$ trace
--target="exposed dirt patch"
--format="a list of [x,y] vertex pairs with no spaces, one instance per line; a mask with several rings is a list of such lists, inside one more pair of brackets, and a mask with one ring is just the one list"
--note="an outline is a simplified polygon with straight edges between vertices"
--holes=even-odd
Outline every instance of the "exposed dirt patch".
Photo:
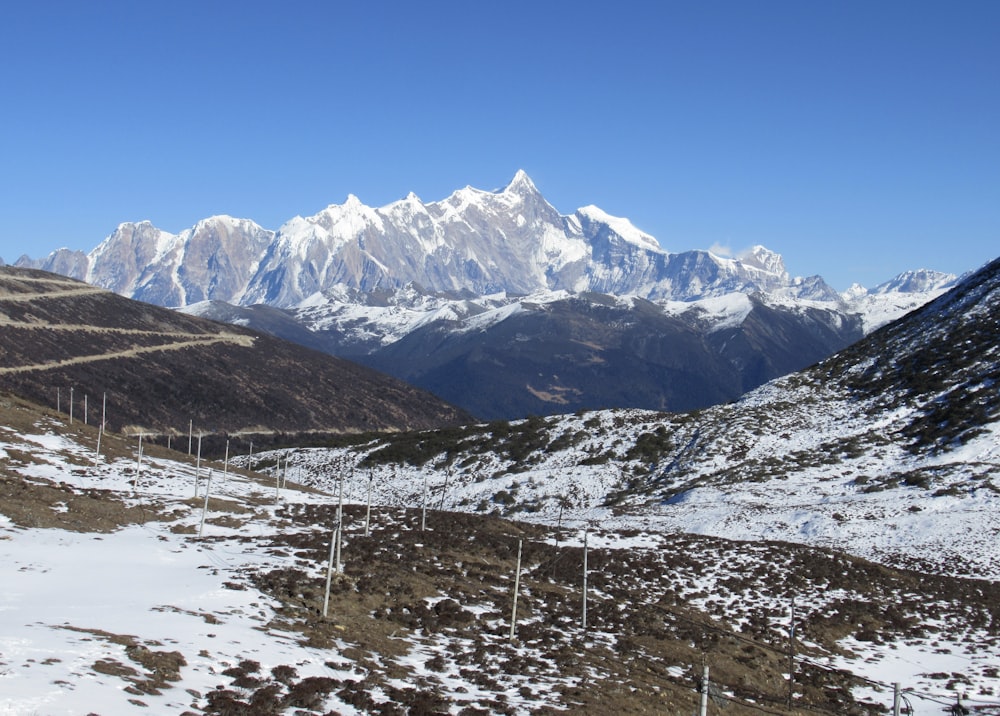
[[91,666],[96,672],[120,677],[131,685],[124,690],[134,694],[159,694],[162,689],[172,687],[173,682],[180,681],[180,669],[188,663],[183,655],[176,651],[158,651],[138,641],[136,637],[129,635],[114,634],[103,630],[89,629],[71,626],[61,626],[66,630],[79,632],[124,647],[124,655],[140,669],[112,658],[100,659]]
[[116,493],[100,489],[74,487],[65,483],[54,483],[50,481],[30,481],[6,473],[0,463],[0,503],[3,513],[15,524],[21,527],[59,528],[79,532],[109,533],[129,524],[139,524],[154,520],[166,519],[154,505],[126,506]]

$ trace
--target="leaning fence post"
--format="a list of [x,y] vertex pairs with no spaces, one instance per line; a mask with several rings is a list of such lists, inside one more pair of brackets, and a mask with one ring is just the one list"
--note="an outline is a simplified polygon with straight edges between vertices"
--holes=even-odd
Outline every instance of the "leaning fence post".
[[199,538],[203,537],[202,536],[209,500],[212,472],[211,467],[208,472],[202,515],[199,530]]
[[369,478],[365,527],[365,537],[370,536],[370,521],[371,515],[372,493],[373,474],[371,470],[369,470]]
[[137,464],[135,477],[133,481],[133,493],[137,490],[138,480],[141,472],[143,447],[142,446],[143,435],[141,432],[139,436],[137,460]]
[[343,570],[341,560],[342,537],[343,515],[343,497],[344,479],[342,473],[340,477],[339,496],[337,518],[336,562],[336,571],[341,574]]
[[196,464],[195,483],[194,497],[198,498],[198,493],[200,477],[201,448],[202,437],[202,433],[199,433],[198,440],[198,444]]
[[99,430],[96,447],[94,464],[96,468],[100,459],[101,443],[102,438],[104,430],[103,423],[99,428]]
[[426,516],[428,492],[427,483],[427,473],[424,472],[423,492],[422,507],[421,532],[426,530]]
[[449,466],[446,472],[445,480],[441,495],[441,498],[438,507],[439,511],[443,511],[445,499],[451,475],[452,468]]
[[277,462],[275,466],[275,503],[276,509],[280,504],[280,455],[277,459]]
[[515,573],[515,577],[510,630],[509,639],[512,641],[515,635],[515,631],[519,585],[521,566],[522,545],[523,540],[519,539]]
[[583,548],[583,574],[582,589],[583,593],[582,598],[582,612],[581,627],[583,631],[587,631],[588,585],[588,532],[586,527],[584,531]]
[[709,685],[709,667],[707,663],[703,665],[703,670],[700,693],[700,716],[707,716],[708,699],[710,686]]
[[339,535],[340,527],[338,523],[331,535],[330,551],[326,579],[323,613],[325,619],[328,615],[328,610],[334,559],[335,559],[335,546],[339,540]]

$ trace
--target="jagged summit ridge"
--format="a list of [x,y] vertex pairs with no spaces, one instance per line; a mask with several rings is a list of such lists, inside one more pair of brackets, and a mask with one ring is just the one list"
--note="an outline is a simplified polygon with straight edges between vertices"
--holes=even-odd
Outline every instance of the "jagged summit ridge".
[[882,294],[894,292],[911,293],[931,291],[942,289],[954,285],[956,279],[954,275],[926,269],[920,269],[906,271],[893,279],[877,286],[872,292],[878,294]]
[[63,273],[141,300],[167,306],[181,306],[209,300],[248,305],[260,302],[282,307],[297,306],[312,296],[339,287],[367,292],[396,290],[413,282],[429,291],[528,294],[540,291],[593,291],[653,299],[690,300],[737,291],[799,290],[787,275],[780,257],[758,246],[749,256],[728,260],[703,251],[671,254],[625,218],[615,217],[590,204],[566,216],[547,202],[526,172],[519,170],[505,187],[490,192],[466,186],[440,201],[424,202],[414,194],[380,208],[369,207],[353,194],[309,217],[295,216],[274,232],[251,221],[225,216],[211,217],[174,236],[146,222],[123,223],[89,254],[60,250],[41,260],[22,259],[19,264]]
[[537,187],[527,174],[523,169],[519,169],[506,187],[502,191],[505,193],[514,193],[522,195],[539,193]]

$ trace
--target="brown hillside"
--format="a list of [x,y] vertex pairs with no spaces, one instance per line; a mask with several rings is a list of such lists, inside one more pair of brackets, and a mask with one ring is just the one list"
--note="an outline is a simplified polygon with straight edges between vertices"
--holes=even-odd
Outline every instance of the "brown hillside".
[[432,428],[466,422],[472,417],[428,393],[364,367],[255,332],[194,317],[128,299],[76,281],[45,272],[2,266],[0,270],[0,388],[69,413],[71,393],[75,419],[87,421],[99,423],[103,396],[107,396],[107,429],[186,434],[192,422],[195,430],[215,434],[388,431]]

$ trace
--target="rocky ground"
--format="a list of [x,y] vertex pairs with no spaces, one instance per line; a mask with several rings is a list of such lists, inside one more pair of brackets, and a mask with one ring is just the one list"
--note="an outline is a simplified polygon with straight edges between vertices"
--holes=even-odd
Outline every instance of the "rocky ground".
[[[587,622],[583,625],[583,529],[523,523],[490,516],[378,505],[348,504],[343,511],[342,571],[333,570],[326,602],[331,539],[339,510],[336,497],[242,471],[153,447],[139,459],[137,441],[105,436],[100,457],[96,453],[96,431],[8,399],[0,432],[0,517],[4,623],[0,633],[0,712],[7,714],[105,712],[144,706],[151,712],[288,714],[696,713],[702,667],[710,667],[710,713],[863,714],[884,712],[892,703],[892,681],[900,680],[916,714],[938,713],[963,693],[979,713],[997,713],[1000,685],[995,656],[1000,652],[1000,591],[995,583],[902,571],[828,550],[775,542],[734,542],[712,537],[590,526],[587,537]],[[517,619],[511,636],[515,580],[518,586]],[[797,629],[792,643],[788,628],[793,602]],[[788,708],[790,662],[795,666]]]

